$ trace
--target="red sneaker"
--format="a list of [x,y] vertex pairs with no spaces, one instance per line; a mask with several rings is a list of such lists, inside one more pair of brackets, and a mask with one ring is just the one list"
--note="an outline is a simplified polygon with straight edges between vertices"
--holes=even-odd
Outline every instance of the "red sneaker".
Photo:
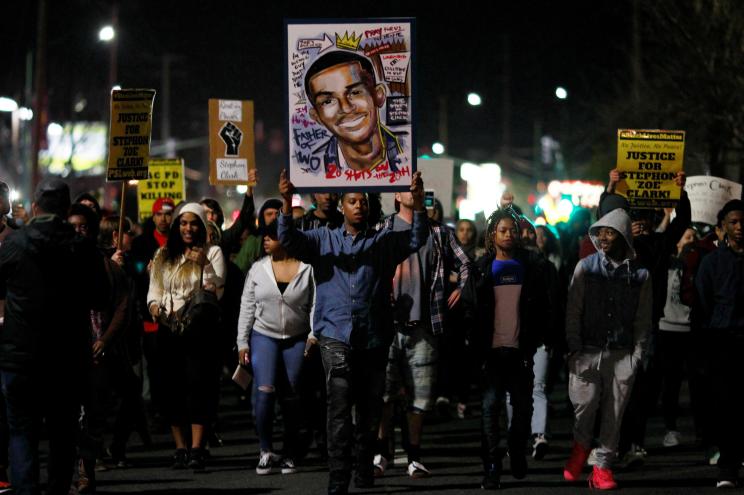
[[601,490],[611,490],[617,488],[617,484],[615,480],[611,469],[605,469],[594,465],[593,471],[588,480],[590,488]]
[[584,466],[591,451],[591,449],[587,448],[576,442],[574,442],[571,454],[569,459],[564,467],[564,480],[573,482],[579,480]]

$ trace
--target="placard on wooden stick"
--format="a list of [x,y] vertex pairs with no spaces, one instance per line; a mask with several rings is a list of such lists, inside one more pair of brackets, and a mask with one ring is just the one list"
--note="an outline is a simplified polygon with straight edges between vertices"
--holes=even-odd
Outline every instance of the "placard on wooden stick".
[[237,185],[251,185],[248,180],[248,170],[255,168],[254,123],[254,111],[253,102],[248,100],[209,99],[209,106],[210,180],[210,184]]
[[153,103],[156,92],[151,89],[121,89],[111,91],[111,116],[109,136],[109,151],[107,167],[107,181],[113,181],[139,180],[148,178],[148,166],[150,147]]

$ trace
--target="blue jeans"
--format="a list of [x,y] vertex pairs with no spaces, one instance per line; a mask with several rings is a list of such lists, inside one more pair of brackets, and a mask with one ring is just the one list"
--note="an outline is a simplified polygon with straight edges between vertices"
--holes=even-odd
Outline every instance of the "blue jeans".
[[74,376],[57,371],[56,377],[51,370],[46,376],[39,376],[12,371],[2,370],[0,376],[2,383],[2,390],[5,397],[10,440],[10,463],[12,483],[16,493],[22,495],[40,495],[39,478],[39,459],[38,450],[41,421],[45,417],[49,437],[48,484],[47,493],[51,495],[67,495],[72,479],[76,456],[76,437],[79,430],[77,422],[80,408],[80,403],[77,392],[82,386],[80,382],[76,382]]
[[[272,338],[253,331],[250,338],[250,350],[256,390],[255,413],[257,430],[261,451],[272,451],[273,415],[277,384],[277,377],[282,387],[282,410],[285,421],[284,453],[291,457],[295,456],[300,413],[299,409],[300,405],[297,387],[304,359],[305,335],[284,340]],[[283,365],[280,370],[278,365],[281,359]]]

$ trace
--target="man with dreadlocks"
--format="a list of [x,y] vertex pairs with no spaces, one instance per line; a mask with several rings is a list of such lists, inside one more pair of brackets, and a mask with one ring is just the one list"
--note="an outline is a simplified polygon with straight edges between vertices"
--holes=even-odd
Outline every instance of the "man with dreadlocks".
[[482,484],[482,489],[499,490],[504,451],[499,448],[499,419],[506,392],[510,393],[513,416],[508,434],[507,443],[512,477],[523,480],[527,473],[526,446],[531,430],[533,374],[532,359],[536,349],[543,344],[543,339],[553,321],[552,315],[554,310],[549,290],[550,279],[546,260],[537,253],[523,249],[519,244],[519,233],[517,220],[511,210],[496,210],[489,218],[486,239],[487,254],[476,263],[478,270],[470,278],[463,295],[464,301],[478,313],[479,342],[473,347],[483,349],[482,454],[485,475]]

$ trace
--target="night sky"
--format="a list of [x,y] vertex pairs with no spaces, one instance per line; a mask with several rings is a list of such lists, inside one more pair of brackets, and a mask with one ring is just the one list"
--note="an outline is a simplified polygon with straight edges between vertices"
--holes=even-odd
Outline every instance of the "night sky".
[[[118,82],[125,87],[146,87],[161,90],[161,68],[164,54],[173,56],[171,87],[171,134],[180,140],[207,135],[207,99],[211,97],[255,100],[256,120],[263,123],[264,137],[257,145],[259,166],[284,159],[275,149],[283,138],[283,18],[417,17],[417,81],[418,109],[417,135],[420,152],[438,139],[439,103],[445,97],[448,106],[449,154],[475,160],[487,159],[499,149],[502,139],[502,105],[505,69],[504,50],[508,45],[511,103],[511,146],[515,154],[531,161],[533,130],[538,122],[543,132],[577,142],[571,159],[588,160],[590,150],[581,146],[581,133],[594,126],[594,106],[610,98],[628,77],[630,36],[630,2],[493,2],[488,8],[482,3],[459,1],[448,7],[406,7],[401,1],[377,1],[364,8],[360,2],[222,2],[129,1],[119,4]],[[48,57],[49,112],[51,121],[103,120],[108,102],[108,48],[96,39],[99,28],[110,21],[111,2],[74,0],[49,2]],[[26,55],[35,43],[36,1],[16,1],[3,6],[1,94],[23,101]],[[206,169],[206,157],[202,149],[187,155],[187,166]],[[162,99],[156,99],[153,139],[161,138]],[[466,95],[473,90],[483,95],[483,106],[475,108],[467,106]],[[569,98],[559,102],[553,94],[557,85],[567,87]],[[89,103],[83,112],[75,114],[73,104],[82,97]],[[608,136],[614,136],[615,129],[607,128]]]

